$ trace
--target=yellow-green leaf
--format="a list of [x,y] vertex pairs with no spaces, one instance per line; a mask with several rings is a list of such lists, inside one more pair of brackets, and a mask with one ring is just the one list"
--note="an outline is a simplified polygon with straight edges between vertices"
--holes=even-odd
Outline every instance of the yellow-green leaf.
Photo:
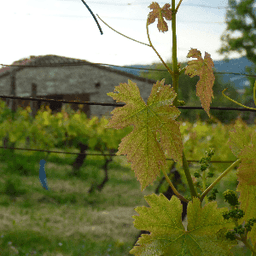
[[44,121],[43,124],[47,126],[50,124],[50,120],[49,122],[50,116],[49,112],[44,111],[42,115]]
[[238,180],[241,182],[243,182],[247,185],[251,185],[256,186],[256,146],[252,145],[254,146],[248,145],[250,146],[246,146],[242,151],[240,155],[241,162],[237,171]]
[[244,124],[240,119],[236,120],[236,123],[234,127],[235,128],[230,131],[230,135],[229,144],[231,149],[233,153],[238,158],[244,148],[248,145],[251,140],[251,134],[246,131],[246,124]]
[[[243,182],[239,182],[238,186],[237,187],[237,191],[240,193],[239,200],[241,203],[240,207],[245,213],[244,217],[241,219],[239,224],[241,224],[245,221],[247,222],[250,218],[255,218],[256,214],[256,186],[250,185],[247,184]],[[251,238],[252,243],[256,246],[256,224],[254,224],[251,231],[249,233],[248,231],[247,239]]]
[[[250,132],[248,131],[241,121],[237,121],[234,130],[230,132],[230,144],[232,151],[235,155],[241,159],[241,162],[237,170],[237,175],[239,183],[237,190],[240,194],[239,200],[241,203],[241,208],[245,213],[244,217],[241,219],[239,224],[241,224],[245,221],[247,221],[251,218],[255,218],[256,214],[256,159],[256,131]],[[256,242],[256,226],[254,225],[251,231],[247,234],[248,240],[250,237],[252,242],[255,246]]]
[[[143,100],[140,95],[139,89],[136,84],[129,80],[127,84],[125,83],[115,87],[115,92],[107,94],[118,102],[124,102],[127,104],[123,107],[119,107],[112,111],[113,116],[106,127],[111,128],[123,128],[131,125],[134,127],[132,132],[122,139],[117,154],[127,154],[128,161],[132,163],[132,168],[135,172],[137,178],[141,184],[142,190],[154,181],[159,174],[161,169],[166,167],[166,156],[172,158],[176,161],[181,162],[183,146],[179,126],[175,119],[179,116],[180,112],[176,107],[172,105],[176,95],[173,89],[168,85],[164,85],[164,80],[155,84],[146,104]],[[157,134],[160,134],[160,141],[157,140]]]
[[230,138],[229,142],[232,151],[237,157],[241,159],[241,163],[240,163],[237,171],[237,175],[239,182],[244,183],[247,185],[252,185],[256,186],[256,132],[254,131],[252,132],[248,131],[241,121],[236,121],[234,129],[230,131]]
[[183,255],[190,256],[210,256],[223,255],[221,256],[231,255],[230,250],[236,243],[225,239],[224,234],[229,228],[233,227],[233,222],[224,220],[222,213],[228,209],[217,209],[217,203],[213,202],[206,204],[202,209],[200,201],[197,197],[193,199],[193,203],[189,201],[188,208],[188,227],[186,231],[182,223],[182,206],[179,199],[175,196],[172,197],[170,201],[162,194],[158,195],[153,194],[145,197],[150,207],[150,208],[143,206],[135,209],[139,214],[139,216],[133,216],[134,220],[135,218],[134,225],[138,229],[150,231],[150,235],[142,235],[137,242],[136,246],[129,253],[139,256],[141,255],[160,256],[164,255],[173,256]]
[[188,66],[186,67],[185,74],[190,75],[188,76],[193,77],[196,75],[200,77],[200,79],[197,84],[196,87],[196,95],[200,98],[201,104],[203,108],[210,117],[209,111],[211,102],[212,102],[212,98],[214,98],[212,89],[215,79],[213,72],[214,63],[213,62],[210,56],[206,51],[204,59],[201,56],[201,52],[196,49],[191,48],[187,56],[187,58],[197,58],[197,60],[193,60],[188,62]]

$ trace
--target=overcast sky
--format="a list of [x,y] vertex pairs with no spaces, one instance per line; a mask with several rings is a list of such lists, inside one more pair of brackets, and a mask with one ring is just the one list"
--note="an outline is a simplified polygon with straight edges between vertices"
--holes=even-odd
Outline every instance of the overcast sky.
[[[118,65],[143,64],[150,64],[159,60],[151,48],[129,40],[117,34],[99,21],[103,31],[103,35],[101,35],[97,26],[90,13],[80,0],[18,0],[6,1],[2,0],[0,4],[1,39],[0,58],[0,64],[10,64],[14,61],[32,55],[44,55],[51,54],[82,59],[97,63],[106,63]],[[224,58],[216,52],[221,46],[220,38],[226,27],[225,17],[228,0],[183,0],[177,18],[178,61],[185,61],[190,47],[199,49],[203,55],[206,50],[215,61]],[[103,20],[115,29],[142,42],[148,43],[146,32],[146,21],[149,10],[148,6],[153,2],[146,0],[91,0],[86,2],[94,13],[99,15]],[[171,31],[160,33],[155,24],[149,25],[152,42],[165,61],[171,59]],[[168,1],[158,1],[161,7]],[[231,57],[240,57],[237,53]]]

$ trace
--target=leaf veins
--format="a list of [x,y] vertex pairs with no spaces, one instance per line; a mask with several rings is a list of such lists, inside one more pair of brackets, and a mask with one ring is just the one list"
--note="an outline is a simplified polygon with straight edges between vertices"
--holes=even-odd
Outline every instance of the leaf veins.
[[[112,111],[113,116],[106,128],[116,128],[118,129],[133,125],[134,128],[132,132],[123,138],[119,146],[118,155],[126,154],[128,161],[132,163],[132,168],[135,172],[137,178],[141,184],[142,190],[154,181],[159,174],[161,169],[166,167],[166,158],[165,154],[176,161],[181,161],[183,148],[181,134],[179,128],[179,124],[174,120],[180,115],[180,111],[172,104],[176,96],[174,90],[168,85],[164,85],[164,79],[160,82],[154,84],[146,105],[140,95],[139,89],[136,84],[128,79],[128,84],[122,83],[118,86],[116,86],[114,92],[106,94],[118,102],[124,102],[127,104],[123,107],[119,107]],[[157,134],[160,134],[160,141],[157,140]]]
[[[255,217],[256,215],[256,159],[256,131],[251,131],[243,126],[241,121],[236,121],[235,129],[230,131],[230,138],[229,143],[232,151],[237,157],[241,159],[241,163],[239,165],[237,171],[237,175],[239,183],[237,189],[240,194],[239,199],[241,203],[241,208],[245,213],[244,217],[241,219],[241,223]],[[253,244],[256,244],[256,228],[254,224],[251,231],[247,235],[248,239],[251,238]]]
[[198,256],[209,255],[219,255],[226,256],[230,255],[230,249],[237,243],[226,239],[219,239],[224,235],[228,228],[234,227],[232,221],[225,221],[222,215],[227,208],[218,209],[216,201],[206,204],[202,209],[200,200],[194,197],[193,202],[189,202],[188,207],[188,225],[186,231],[183,225],[181,217],[182,211],[182,206],[180,201],[175,195],[169,201],[163,194],[157,195],[153,194],[145,197],[150,207],[145,207],[145,206],[134,208],[139,215],[133,216],[134,220],[135,218],[134,225],[138,229],[150,231],[149,235],[143,234],[139,239],[135,247],[129,252],[137,256],[148,255],[160,256],[165,255],[171,256],[184,255]]
[[158,23],[157,26],[159,30],[160,31],[164,32],[168,31],[168,26],[165,20],[163,19],[166,18],[167,20],[171,20],[172,18],[172,11],[170,8],[170,4],[166,4],[162,7],[164,8],[160,8],[159,4],[155,2],[154,2],[148,7],[154,11],[151,11],[148,16],[148,23],[149,25],[155,22],[155,19],[158,19]]
[[256,186],[256,143],[255,145],[256,139],[256,132],[254,131],[251,133],[246,130],[237,122],[234,129],[230,131],[230,138],[229,143],[232,151],[235,155],[241,159],[241,164],[240,162],[237,172],[238,181],[247,185],[251,185]]
[[212,89],[215,79],[213,72],[214,63],[213,62],[210,56],[206,51],[204,59],[201,56],[201,52],[196,49],[191,49],[186,57],[189,58],[197,58],[197,60],[193,60],[188,62],[188,66],[186,68],[185,74],[190,75],[188,76],[193,77],[196,75],[200,77],[200,79],[197,84],[196,87],[196,95],[200,98],[201,104],[204,109],[208,115],[209,116],[210,116],[209,111],[212,98],[214,98]]

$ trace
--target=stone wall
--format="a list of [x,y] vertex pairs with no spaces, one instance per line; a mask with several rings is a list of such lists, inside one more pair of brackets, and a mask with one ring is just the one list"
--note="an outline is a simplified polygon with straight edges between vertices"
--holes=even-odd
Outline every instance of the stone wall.
[[[114,70],[114,69],[91,64],[91,65],[72,66],[52,67],[25,67],[17,68],[15,72],[16,82],[16,96],[26,97],[31,96],[31,89],[32,83],[37,85],[37,97],[56,98],[66,100],[83,100],[97,102],[103,102],[114,103],[113,99],[107,95],[108,92],[112,92],[119,83],[128,83],[128,79],[129,79],[136,83],[140,89],[141,95],[145,102],[146,102],[150,94],[154,81],[142,78],[123,72]],[[95,115],[99,117],[112,111],[115,107],[92,105],[84,105],[83,111],[88,115],[93,116]],[[10,72],[5,72],[4,74],[0,74],[0,95],[10,95],[10,82],[11,84]],[[30,104],[27,102],[23,102],[19,101],[19,105],[24,106]],[[78,105],[74,104],[72,107],[77,109]]]

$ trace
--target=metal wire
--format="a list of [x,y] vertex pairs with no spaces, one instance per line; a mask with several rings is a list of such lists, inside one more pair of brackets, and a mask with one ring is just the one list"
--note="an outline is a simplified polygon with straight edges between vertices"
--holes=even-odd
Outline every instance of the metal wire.
[[[126,105],[122,103],[119,104],[117,103],[94,102],[88,101],[76,101],[58,100],[54,99],[36,98],[30,97],[10,96],[4,96],[0,95],[0,98],[15,99],[25,100],[34,101],[54,102],[66,103],[73,104],[94,105],[111,106],[117,107],[121,107]],[[236,111],[247,111],[256,112],[256,110],[243,108],[225,107],[212,107],[209,109],[213,110]],[[179,106],[176,108],[183,109],[188,109],[203,110],[203,108],[202,107],[190,106]]]
[[[37,65],[16,65],[14,64],[10,65],[4,64],[0,64],[0,65],[5,66],[12,67],[20,67],[24,68],[28,67],[51,67],[70,66],[93,65],[98,65],[114,67],[118,67],[127,69],[134,69],[152,71],[168,72],[167,70],[157,69],[152,69],[132,67],[126,67],[115,65],[100,63],[92,63],[84,61],[77,61],[79,62],[60,63],[56,63]],[[16,99],[33,101],[56,102],[75,104],[94,105],[121,107],[125,105],[125,104],[110,103],[98,102],[82,101],[84,102],[78,101],[56,100],[57,99],[34,98],[30,97],[6,96],[0,95],[0,98]],[[0,148],[7,149],[23,150],[30,151],[36,151],[52,153],[73,154],[78,155],[76,154],[81,154],[101,156],[118,156],[113,154],[105,154],[79,153],[75,153],[59,151],[44,150],[38,149],[17,148],[11,147],[9,148],[1,147]],[[232,111],[230,110],[239,111],[247,111],[256,112],[256,110],[247,109],[243,108],[221,107],[211,107],[211,110],[223,110]],[[252,75],[240,73],[226,72],[213,72],[216,74],[226,74],[241,75],[251,77],[256,77],[256,75]],[[187,106],[179,106],[178,109],[192,109],[203,110],[203,107]],[[213,163],[232,163],[235,161],[210,161]],[[189,162],[199,162],[199,160],[186,160]],[[168,160],[173,160],[171,159],[165,159]]]
[[81,0],[83,3],[87,8],[91,14],[95,21],[100,31],[101,35],[103,35],[103,32],[94,14],[90,8],[86,3],[84,0]]
[[85,155],[83,154],[90,155],[95,155],[102,156],[100,155],[107,156],[117,156],[114,154],[100,154],[102,153],[98,154],[88,153],[89,154],[85,153],[76,153],[61,151],[53,151],[49,150],[37,149],[24,148],[8,147],[9,148],[4,147],[0,147],[1,148],[5,149],[9,149],[12,150],[10,149],[20,150],[31,151],[44,152],[62,154],[70,154],[79,155],[77,154]]
[[83,101],[84,102],[76,101],[58,100],[54,99],[36,98],[29,97],[11,96],[4,96],[0,95],[0,98],[17,99],[23,100],[36,101],[53,102],[69,103],[74,104],[94,105],[111,106],[118,106],[120,107],[125,105],[126,104],[121,104],[109,103],[99,102]]
[[[102,153],[98,154],[92,153],[76,153],[61,151],[53,151],[49,150],[33,149],[24,148],[8,147],[9,148],[4,147],[0,147],[0,148],[7,149],[12,150],[10,149],[21,150],[30,151],[45,152],[52,153],[63,154],[82,155],[86,155],[103,156],[118,156],[120,155],[112,154],[106,154]],[[214,160],[216,161],[211,161],[211,163],[232,163],[235,161],[228,161]],[[198,162],[201,160],[187,160],[187,162]],[[168,158],[165,160],[172,161],[174,160]]]
[[[96,105],[123,107],[125,104],[104,103],[94,102],[84,102],[72,101],[58,100],[52,99],[36,98],[28,97],[8,96],[0,96],[0,98],[20,99],[25,100],[35,101],[56,102],[68,103],[77,104]],[[55,151],[36,149],[19,148],[9,147],[11,148],[0,147],[0,148],[7,149],[25,150],[30,151],[36,151],[52,153],[73,154],[77,155],[78,154],[82,154],[104,156],[117,156],[114,154],[96,154],[88,153],[90,154],[84,153],[75,153],[59,151]],[[228,110],[247,111],[251,111],[256,112],[256,110],[252,110],[241,108],[229,108],[215,107],[210,108],[213,110]],[[202,110],[204,108],[200,107],[190,107],[180,106],[177,108],[184,109],[198,109]],[[231,163],[234,161],[210,161],[213,163]],[[199,160],[188,160],[188,162],[199,162]],[[171,159],[165,159],[168,160],[173,160]]]
[[41,67],[55,67],[76,66],[91,65],[106,66],[111,67],[115,67],[127,69],[134,69],[152,71],[159,71],[168,72],[167,70],[161,69],[140,68],[138,67],[127,67],[116,65],[109,64],[103,63],[94,63],[86,61],[73,61],[75,62],[50,63],[37,65],[33,64],[29,65],[29,64],[24,65],[20,64],[0,64],[1,66],[12,67],[21,67],[26,68],[26,67],[30,68]]
[[[133,69],[138,70],[153,71],[164,72],[168,72],[168,70],[164,69],[145,68],[135,67],[128,67],[116,65],[109,64],[103,63],[93,63],[85,61],[76,61],[72,62],[54,63],[43,64],[37,65],[33,64],[29,65],[15,64],[8,65],[10,64],[0,64],[1,66],[10,67],[19,67],[26,68],[45,67],[56,67],[75,66],[94,65],[112,67],[116,67],[126,69]],[[256,79],[256,75],[242,73],[230,72],[212,72],[215,74],[228,74],[244,76],[251,77],[255,77]]]

